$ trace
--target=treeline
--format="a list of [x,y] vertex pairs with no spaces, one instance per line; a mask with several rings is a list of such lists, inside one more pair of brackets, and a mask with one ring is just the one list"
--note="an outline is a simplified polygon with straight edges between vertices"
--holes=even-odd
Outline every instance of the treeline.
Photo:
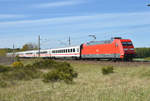
[[136,48],[136,53],[138,58],[143,58],[150,57],[150,48]]
[[[14,52],[13,51],[13,49],[7,48],[1,48],[0,51],[0,56],[6,56],[7,52],[8,53]],[[15,52],[19,51],[21,49],[18,48],[16,49],[14,49]]]
[[13,51],[16,52],[24,51],[33,50],[37,50],[38,48],[38,46],[36,44],[32,43],[29,43],[25,44],[21,47],[23,48],[14,48],[16,49],[9,48],[1,48],[0,51],[0,56],[6,56],[7,53],[12,53]]

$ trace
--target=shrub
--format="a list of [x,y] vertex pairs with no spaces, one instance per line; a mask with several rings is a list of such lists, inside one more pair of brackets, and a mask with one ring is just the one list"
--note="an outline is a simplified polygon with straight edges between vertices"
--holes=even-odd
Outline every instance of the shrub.
[[40,69],[45,68],[49,69],[53,68],[57,66],[57,62],[53,61],[55,60],[50,60],[48,59],[46,60],[42,60],[38,61],[38,59],[34,64],[33,62],[33,67],[40,68]]
[[110,73],[114,73],[114,69],[113,66],[105,66],[107,67],[103,67],[102,70],[103,75],[110,74]]
[[[31,65],[23,66],[23,64],[19,62],[15,62],[13,65],[13,67],[0,66],[0,70],[1,76],[0,74],[1,79],[6,81],[13,80],[30,80],[35,78],[39,78],[40,77],[42,73],[37,69],[35,68]],[[16,68],[13,68],[14,67]]]
[[17,62],[20,62],[20,57],[17,55],[15,58]]
[[14,62],[12,65],[12,67],[18,68],[22,67],[20,68],[24,67],[23,63],[21,62]]
[[69,65],[71,64],[65,63],[61,63],[57,66],[58,67],[53,70],[49,72],[44,75],[44,80],[42,81],[47,82],[54,81],[52,82],[60,81],[62,81],[60,80],[67,82],[65,83],[70,83],[74,80],[72,79],[75,78],[78,76],[77,72],[75,72],[71,66]]
[[44,75],[44,80],[42,81],[47,82],[54,81],[58,81],[60,77],[59,76],[59,72],[56,70],[54,70],[45,74]]
[[30,68],[29,65],[21,68],[13,68],[13,70],[8,72],[3,73],[1,76],[3,79],[4,80],[29,80],[33,79],[38,78],[41,76],[41,72],[31,66]]
[[7,72],[11,70],[11,67],[7,66],[0,65],[0,73]]

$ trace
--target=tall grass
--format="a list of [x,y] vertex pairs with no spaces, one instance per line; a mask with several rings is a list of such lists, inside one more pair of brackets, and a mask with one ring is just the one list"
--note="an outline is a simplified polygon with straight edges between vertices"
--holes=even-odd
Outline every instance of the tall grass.
[[[115,63],[114,69],[114,73],[110,75],[103,75],[101,71],[101,68],[105,66],[99,62],[100,63],[92,63],[84,62],[86,63],[76,62],[72,62],[71,64],[79,74],[77,79],[76,77],[74,84],[70,85],[67,84],[63,82],[57,82],[43,83],[41,79],[35,79],[31,81],[19,81],[17,85],[12,87],[4,88],[0,88],[0,100],[5,101],[150,101],[150,95],[149,97],[150,91],[150,80],[150,76],[148,75],[140,76],[147,71],[150,71],[149,65],[141,65],[124,63],[120,64],[119,65]],[[105,64],[106,67],[109,63]]]

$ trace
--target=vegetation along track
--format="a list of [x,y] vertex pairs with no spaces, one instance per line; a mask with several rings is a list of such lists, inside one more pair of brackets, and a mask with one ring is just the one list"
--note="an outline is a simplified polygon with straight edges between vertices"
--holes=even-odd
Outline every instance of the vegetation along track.
[[107,65],[120,66],[118,67],[124,66],[122,67],[127,66],[134,66],[145,65],[149,65],[150,67],[150,61],[130,61],[126,62],[122,61],[115,61],[117,62],[112,61],[100,60],[96,61],[98,60],[56,60],[59,61],[65,61],[71,63],[77,63],[78,64],[79,63],[88,64],[86,63],[90,64],[94,64]]

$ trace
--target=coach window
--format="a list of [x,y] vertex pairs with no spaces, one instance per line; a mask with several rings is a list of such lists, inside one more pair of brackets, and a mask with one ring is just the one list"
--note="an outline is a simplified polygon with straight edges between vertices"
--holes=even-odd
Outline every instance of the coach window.
[[25,53],[28,54],[34,54],[32,53]]
[[79,48],[77,48],[77,52],[79,52]]
[[75,52],[75,48],[74,47],[73,52]]

